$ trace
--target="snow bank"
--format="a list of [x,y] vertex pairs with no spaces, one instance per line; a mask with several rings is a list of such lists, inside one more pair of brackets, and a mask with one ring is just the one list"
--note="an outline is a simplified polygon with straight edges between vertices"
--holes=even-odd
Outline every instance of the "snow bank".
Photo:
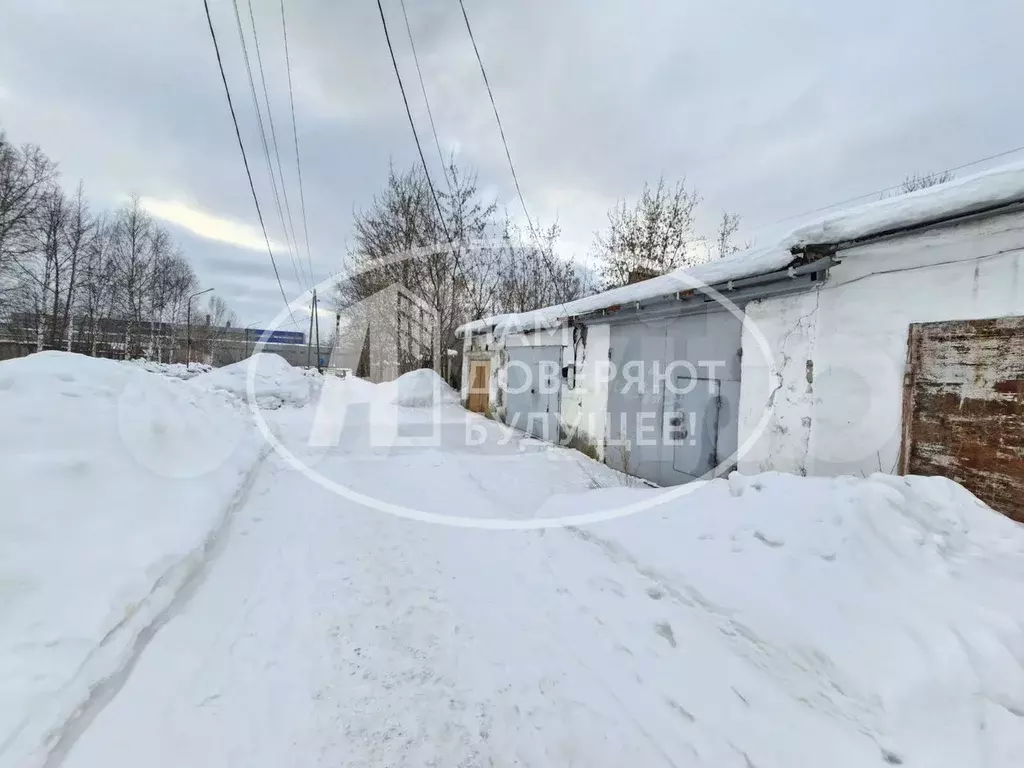
[[292,366],[281,356],[270,353],[258,353],[245,360],[213,370],[190,381],[194,386],[225,392],[241,400],[249,401],[249,386],[248,379],[251,368],[255,370],[253,393],[260,408],[273,409],[286,405],[301,407],[308,404],[312,395],[313,379],[303,369]]
[[458,403],[458,396],[452,389],[437,373],[430,369],[418,369],[404,374],[392,382],[380,386],[393,405],[424,408],[447,403]]
[[126,665],[139,634],[158,617],[203,560],[204,550],[264,449],[244,413],[225,407],[222,397],[183,382],[146,372],[137,366],[58,352],[49,352],[0,363],[0,678],[0,765],[39,766],[74,712],[87,701],[94,687]]
[[[653,579],[657,591],[685,606],[689,626],[673,628],[676,638],[711,636],[734,657],[744,660],[760,680],[766,674],[794,711],[756,712],[753,700],[741,709],[751,721],[719,724],[754,765],[782,765],[778,743],[757,740],[758,731],[782,731],[805,718],[807,706],[850,734],[852,746],[867,739],[864,762],[851,750],[842,765],[901,763],[921,766],[1024,765],[1024,528],[986,507],[961,486],[942,478],[892,477],[810,479],[774,474],[746,477],[735,474],[649,512],[585,528],[577,533]],[[664,492],[617,488],[552,499],[538,514],[545,517],[611,508]],[[704,658],[714,683],[690,697],[713,711],[723,688],[728,696],[727,662]],[[696,722],[714,722],[722,713],[691,710]],[[809,749],[816,737],[810,730],[789,735]],[[830,756],[818,754],[825,764],[838,764]]]

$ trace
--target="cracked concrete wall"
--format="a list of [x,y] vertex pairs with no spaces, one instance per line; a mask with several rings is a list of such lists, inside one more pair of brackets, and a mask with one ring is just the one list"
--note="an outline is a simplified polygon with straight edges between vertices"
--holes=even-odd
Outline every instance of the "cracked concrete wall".
[[843,262],[832,269],[825,285],[813,291],[753,303],[746,308],[749,317],[763,333],[781,377],[768,378],[764,355],[749,329],[744,329],[740,441],[751,440],[768,403],[775,405],[764,431],[739,462],[741,472],[772,470],[827,476],[897,472],[901,432],[903,385],[910,323],[1024,315],[1024,213],[1012,213],[842,251]]
[[739,437],[740,447],[739,470],[748,473],[772,470],[804,475],[809,473],[808,456],[814,407],[813,354],[818,334],[819,292],[815,290],[778,299],[753,302],[746,307],[747,320],[759,329],[768,348],[763,347],[749,327],[744,327],[740,397]]
[[606,323],[588,325],[584,334],[577,332],[563,353],[563,363],[575,365],[573,388],[569,390],[568,381],[563,381],[561,396],[561,419],[564,426],[592,445],[599,458],[603,458],[607,419],[609,380],[608,366],[609,362],[610,326]]

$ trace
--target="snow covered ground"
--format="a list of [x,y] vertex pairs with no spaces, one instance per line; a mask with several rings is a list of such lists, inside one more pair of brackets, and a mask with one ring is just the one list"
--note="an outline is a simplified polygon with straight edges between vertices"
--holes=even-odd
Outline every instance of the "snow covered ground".
[[[115,363],[47,354],[0,365],[1,434],[3,507],[0,516],[0,671],[18,684],[0,689],[0,766],[116,766],[451,765],[707,766],[1022,765],[1024,750],[1024,529],[987,509],[956,485],[939,479],[731,477],[638,515],[584,527],[501,531],[422,523],[359,506],[310,478],[313,474],[390,504],[460,521],[542,520],[659,498],[662,490],[630,487],[612,470],[462,410],[428,373],[391,386],[311,377],[263,358],[252,380],[268,427],[304,470],[273,454],[261,463],[244,397],[244,366],[177,382]],[[134,639],[103,669],[89,668],[117,611],[128,617]],[[187,587],[165,581],[160,607],[143,610],[162,574],[196,550]],[[373,444],[388,406],[399,445]],[[331,398],[346,404],[345,417],[318,424]],[[68,691],[86,691],[76,718]],[[153,468],[179,467],[175,480]]]
[[248,476],[266,449],[253,433],[243,410],[229,407],[222,397],[177,379],[156,375],[133,365],[50,351],[0,364],[0,675],[0,759],[5,767],[37,764],[66,721],[91,696],[93,687],[121,667],[140,634],[160,616],[205,557],[205,550],[234,505],[241,503]]

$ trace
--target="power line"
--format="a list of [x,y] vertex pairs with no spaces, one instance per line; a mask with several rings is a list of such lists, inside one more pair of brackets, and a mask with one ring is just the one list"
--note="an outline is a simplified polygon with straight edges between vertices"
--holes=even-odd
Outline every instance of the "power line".
[[237,118],[226,77],[218,44],[207,0],[203,0],[206,15],[220,73],[245,169],[263,235],[265,240],[277,283],[289,314],[293,322],[296,322],[282,284],[280,276],[272,250],[256,192],[240,131]]
[[[877,190],[842,200],[832,204],[788,216],[771,223],[758,226],[752,231],[756,231],[769,226],[773,226],[806,216],[826,211],[837,207],[869,198],[875,198],[887,192],[898,190],[902,187],[903,182]],[[940,171],[936,175],[942,175],[959,171],[1016,153],[1024,150],[1024,144],[1017,147]]]
[[378,7],[387,44],[397,81],[400,89],[408,119],[426,178],[427,183],[433,198],[439,217],[439,221],[449,246],[454,254],[455,250],[434,185],[432,181],[410,107],[391,41],[381,0],[377,0]]
[[[491,104],[519,201],[520,201],[536,249],[541,253],[545,253],[541,238],[534,225],[529,213],[511,155],[500,116],[489,80],[468,16],[463,0],[459,0],[460,6],[464,20]],[[565,303],[560,301],[560,306],[564,309]]]
[[527,208],[510,152],[497,106],[494,98],[493,93],[470,23],[463,0],[459,0],[463,16],[490,100],[515,186],[517,194],[523,209],[529,228],[536,239],[537,235]]
[[[292,246],[301,268],[301,261],[298,257],[298,246],[295,234],[294,221],[292,217],[283,170],[281,162],[279,149],[269,96],[258,38],[258,34],[253,9],[252,0],[247,1],[258,65],[266,107],[267,114],[278,171],[278,177],[280,184],[288,223],[291,228]],[[312,288],[312,283],[308,282],[309,287]],[[287,227],[285,233],[287,238]]]
[[310,252],[308,229],[304,196],[298,138],[297,134],[293,88],[292,81],[284,0],[281,0],[280,5],[284,45],[292,123],[298,181],[300,193],[300,204],[307,258],[308,265],[311,279],[313,279],[313,270]]
[[431,129],[437,150],[441,168],[451,195],[452,190],[445,162],[441,148],[424,81],[422,70],[419,61],[406,7],[405,0],[400,0],[402,10],[413,56],[418,75]]
[[294,254],[288,241],[287,227],[284,221],[284,215],[279,196],[264,125],[251,68],[251,65],[242,22],[237,0],[233,0],[233,6],[240,43],[254,107],[256,113],[259,131],[265,158],[269,172],[275,205],[285,236],[285,244],[289,254],[298,286],[301,290],[304,281],[300,278]]

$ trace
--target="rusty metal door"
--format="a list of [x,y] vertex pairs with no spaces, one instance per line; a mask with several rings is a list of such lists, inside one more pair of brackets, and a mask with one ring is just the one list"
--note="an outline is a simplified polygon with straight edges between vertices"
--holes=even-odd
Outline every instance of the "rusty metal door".
[[467,409],[477,413],[487,413],[489,408],[490,372],[490,362],[486,360],[470,360],[470,383],[467,401]]
[[994,509],[1024,523],[1024,317],[911,324],[904,395],[901,469],[904,474],[941,475],[959,482]]

